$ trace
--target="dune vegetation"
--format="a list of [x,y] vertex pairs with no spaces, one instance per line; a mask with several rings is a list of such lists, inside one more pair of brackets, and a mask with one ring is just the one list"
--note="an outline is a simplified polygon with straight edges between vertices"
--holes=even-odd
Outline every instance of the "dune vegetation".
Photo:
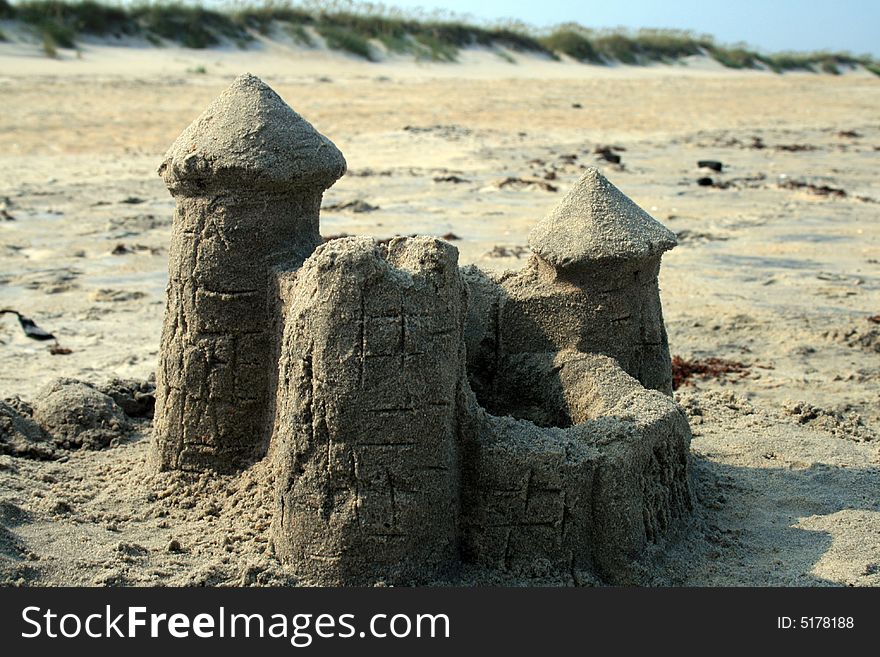
[[[424,61],[455,62],[461,49],[477,46],[494,49],[510,62],[508,51],[534,53],[553,59],[569,58],[593,65],[674,63],[692,55],[707,55],[726,67],[736,69],[767,69],[780,73],[796,70],[835,74],[859,65],[880,76],[880,62],[867,55],[856,56],[846,52],[762,53],[743,45],[727,46],[716,43],[712,37],[674,30],[607,31],[590,29],[577,24],[566,24],[543,30],[512,22],[478,26],[448,14],[404,11],[375,4],[360,4],[346,0],[313,0],[296,4],[288,0],[265,0],[260,4],[233,4],[217,9],[191,3],[164,1],[114,5],[92,0],[0,0],[0,20],[18,23],[38,41],[48,55],[55,56],[59,48],[75,48],[84,37],[141,37],[156,46],[172,44],[198,49],[230,43],[245,49],[258,35],[288,34],[297,44],[315,48],[320,37],[327,47],[371,61],[380,61],[385,53],[409,55]],[[0,31],[0,41],[9,37]]]

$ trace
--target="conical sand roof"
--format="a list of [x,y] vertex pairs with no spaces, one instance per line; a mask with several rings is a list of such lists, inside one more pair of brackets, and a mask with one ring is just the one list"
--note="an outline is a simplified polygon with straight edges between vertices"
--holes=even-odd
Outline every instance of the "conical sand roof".
[[589,168],[561,202],[532,230],[529,236],[529,246],[534,253],[558,268],[572,269],[599,262],[638,259],[660,254],[678,244],[675,235],[652,217],[614,186],[596,168]]
[[344,157],[331,141],[316,131],[312,125],[289,107],[269,86],[253,75],[246,74],[239,77],[181,134],[168,151],[159,172],[170,187],[211,188],[252,188],[295,187],[327,189],[347,170]]

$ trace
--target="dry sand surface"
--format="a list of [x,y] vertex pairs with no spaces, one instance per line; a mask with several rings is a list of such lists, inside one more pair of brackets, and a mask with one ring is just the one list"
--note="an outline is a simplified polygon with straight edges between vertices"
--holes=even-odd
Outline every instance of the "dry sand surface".
[[[466,53],[466,65],[367,64],[336,55],[267,48],[253,52],[87,47],[82,59],[49,60],[20,45],[0,45],[0,307],[15,308],[58,336],[69,355],[51,355],[44,344],[25,339],[12,315],[0,316],[0,396],[32,400],[54,377],[67,376],[98,383],[113,377],[145,379],[156,369],[173,202],[155,171],[166,147],[237,74],[248,71],[261,76],[345,153],[350,171],[324,196],[323,235],[446,235],[461,251],[461,261],[492,269],[521,267],[528,229],[560,199],[586,164],[597,164],[612,182],[678,235],[680,245],[664,257],[661,284],[671,352],[686,359],[722,358],[744,364],[739,373],[692,379],[675,393],[691,419],[697,514],[681,539],[644,562],[642,583],[656,585],[880,585],[880,324],[869,320],[880,313],[880,79],[864,72],[835,75],[736,73],[696,60],[686,66],[592,67],[520,57],[513,65],[487,53]],[[75,451],[59,462],[0,455],[0,581],[10,584],[293,584],[276,563],[266,542],[271,473],[260,463],[239,478],[154,474],[145,464],[150,424],[141,421],[129,440],[103,451]],[[464,572],[461,582],[562,583],[537,569],[508,577]],[[604,161],[592,152],[598,144],[617,147],[623,166]],[[700,159],[721,160],[723,174],[696,168]],[[707,175],[714,186],[696,184]]]

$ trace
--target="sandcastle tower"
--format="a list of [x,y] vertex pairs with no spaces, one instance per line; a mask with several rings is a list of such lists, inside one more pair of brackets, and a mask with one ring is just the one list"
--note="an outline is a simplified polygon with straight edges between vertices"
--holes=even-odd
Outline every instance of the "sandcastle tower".
[[172,229],[166,311],[157,378],[155,452],[162,468],[232,470],[264,453],[271,430],[278,340],[277,295],[273,289],[276,270],[297,268],[321,241],[317,223],[322,193],[345,172],[345,160],[335,146],[281,100],[275,92],[253,75],[242,75],[183,132],[167,153],[159,171],[177,203]]
[[[530,233],[529,246],[536,256],[519,277],[503,283],[511,298],[502,317],[502,330],[524,339],[530,332],[525,324],[537,328],[549,338],[556,349],[570,349],[585,353],[602,353],[616,359],[623,369],[646,387],[671,394],[671,370],[668,342],[663,320],[658,283],[661,255],[677,244],[675,235],[655,220],[613,185],[596,168],[589,168],[564,198]],[[514,353],[516,339],[506,340],[507,348]]]
[[568,338],[577,342],[564,345],[586,353],[602,353],[615,358],[624,370],[648,388],[672,394],[672,379],[668,341],[662,314],[658,278],[662,254],[678,244],[675,235],[652,217],[607,180],[596,168],[589,168],[566,196],[530,233],[529,245],[536,256],[539,278],[564,288],[565,303],[556,314],[556,322],[569,322],[577,333]]
[[423,580],[448,574],[458,561],[459,473],[459,425],[457,400],[465,369],[463,334],[466,304],[465,287],[458,273],[457,250],[448,243],[428,237],[394,239],[384,248],[369,238],[339,238],[320,247],[304,264],[291,291],[281,358],[276,428],[271,455],[276,464],[279,504],[272,528],[276,554],[302,578],[327,585]]

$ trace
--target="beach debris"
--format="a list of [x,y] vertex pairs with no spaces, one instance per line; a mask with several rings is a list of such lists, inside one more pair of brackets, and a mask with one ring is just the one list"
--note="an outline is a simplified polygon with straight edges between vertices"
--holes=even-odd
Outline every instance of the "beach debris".
[[880,324],[880,314],[876,315],[870,316],[866,318],[868,322],[876,324]]
[[[861,348],[880,353],[880,327],[872,326],[865,328],[862,326],[854,326],[848,329],[833,329],[824,333],[823,337],[853,348]],[[869,322],[871,325],[875,322]]]
[[766,148],[766,145],[761,137],[757,136],[753,136],[751,142],[747,147],[754,149],[761,150]]
[[721,161],[713,160],[699,160],[697,163],[698,168],[705,168],[721,173],[723,169],[723,164]]
[[730,239],[729,237],[706,232],[686,229],[676,231],[676,236],[679,242],[679,243],[692,242],[726,241]]
[[389,170],[375,170],[368,168],[357,170],[349,170],[346,172],[346,176],[355,177],[390,177],[393,175],[393,171]]
[[494,245],[491,251],[485,253],[486,257],[499,258],[514,257],[518,259],[530,251],[525,246],[521,245],[505,246],[507,245]]
[[773,147],[777,150],[791,152],[806,152],[818,150],[818,147],[808,144],[780,144]]
[[31,290],[39,290],[47,294],[54,294],[66,292],[80,287],[76,281],[83,271],[69,267],[58,267],[28,272],[17,277],[17,283]]
[[616,152],[624,151],[625,149],[619,146],[607,145],[598,145],[593,149],[593,153],[603,160],[613,164],[621,164],[621,156]]
[[405,125],[402,130],[416,134],[431,134],[446,139],[455,140],[472,135],[472,130],[456,124],[439,124],[430,126],[419,126]]
[[819,185],[791,179],[787,179],[776,183],[778,187],[783,189],[798,190],[803,190],[818,196],[830,196],[842,198],[848,196],[845,189],[832,187],[828,185]]
[[742,188],[757,188],[762,187],[761,183],[766,180],[766,174],[762,173],[758,173],[754,175],[731,178],[723,180],[706,176],[698,178],[696,182],[699,186],[712,187],[717,189]]
[[536,187],[548,192],[558,192],[558,187],[550,184],[544,180],[536,178],[508,177],[496,182],[494,185],[500,189],[511,187],[518,189],[532,188]]
[[457,184],[468,183],[472,181],[461,177],[457,175],[449,174],[451,175],[446,175],[434,176],[433,181],[437,183],[443,182],[447,182]]
[[583,107],[584,106],[580,103],[572,103],[571,107],[574,109],[582,109]]
[[442,235],[442,239],[446,240],[447,241],[457,241],[462,239],[461,237],[456,234],[452,232],[445,233],[447,234]]
[[146,293],[138,290],[120,290],[105,288],[101,288],[90,293],[89,298],[94,301],[99,302],[124,302],[137,300],[147,297]]
[[380,209],[380,206],[375,206],[361,199],[357,199],[347,202],[330,204],[322,207],[322,209],[330,211],[339,211],[348,210],[354,213],[366,213],[375,211]]
[[13,314],[17,316],[20,325],[26,337],[39,341],[45,341],[54,340],[54,344],[49,346],[48,350],[51,355],[67,355],[73,353],[73,350],[60,345],[56,337],[51,333],[38,326],[33,320],[22,315],[17,311],[10,309],[1,309],[0,314]]
[[56,340],[54,335],[38,326],[33,320],[12,309],[1,309],[0,314],[15,314],[24,333],[28,338],[39,341]]
[[851,139],[860,138],[864,135],[854,130],[843,130],[838,132],[836,136],[840,138],[849,138]]
[[676,355],[672,357],[672,389],[676,390],[683,386],[693,385],[692,378],[697,377],[704,379],[713,378],[720,378],[728,374],[738,374],[740,378],[748,375],[750,366],[741,362],[715,357],[700,359],[688,360]]
[[122,200],[121,203],[133,205],[145,203],[145,199],[139,197],[133,196],[129,196]]
[[0,220],[7,221],[14,221],[17,219],[8,211],[13,207],[13,203],[8,196],[2,196],[0,199]]
[[164,247],[155,247],[137,243],[130,246],[123,243],[118,243],[111,252],[111,255],[127,255],[137,253],[148,252],[152,255],[161,255],[164,251]]
[[112,217],[108,220],[107,227],[107,231],[125,231],[124,233],[116,235],[117,239],[134,235],[157,228],[163,228],[172,224],[171,220],[165,217],[159,217],[154,214],[148,213],[117,217]]

